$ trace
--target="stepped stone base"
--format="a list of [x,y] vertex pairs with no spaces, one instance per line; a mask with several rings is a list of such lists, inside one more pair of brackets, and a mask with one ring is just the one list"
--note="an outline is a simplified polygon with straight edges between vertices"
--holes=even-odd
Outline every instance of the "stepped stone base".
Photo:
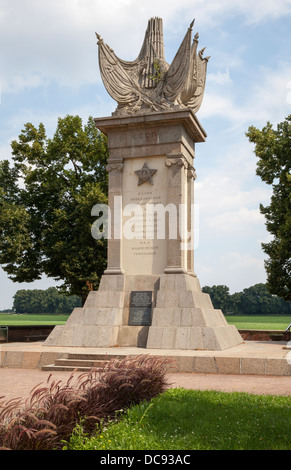
[[242,343],[243,340],[235,326],[229,326],[221,310],[214,309],[209,295],[202,292],[199,281],[195,276],[184,274],[165,274],[160,277],[160,286],[157,296],[156,306],[153,311],[152,325],[149,330],[147,347],[153,349],[157,348],[168,349],[223,350]]
[[[74,309],[65,325],[55,327],[45,342],[45,346],[110,347],[119,346],[123,347],[134,346],[152,349],[217,350],[223,350],[241,344],[243,340],[236,328],[228,324],[221,310],[214,309],[209,295],[202,292],[197,276],[183,273],[178,274],[164,274],[160,276],[116,275],[103,275],[98,292],[90,292],[83,308]],[[128,326],[130,292],[135,291],[149,291],[153,291],[153,309],[151,326]]]

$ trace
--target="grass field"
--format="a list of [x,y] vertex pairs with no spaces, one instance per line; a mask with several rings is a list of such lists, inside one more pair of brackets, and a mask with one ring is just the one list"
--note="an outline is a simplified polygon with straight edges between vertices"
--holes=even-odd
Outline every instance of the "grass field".
[[[270,316],[264,316],[246,315],[242,316],[236,315],[231,316],[225,316],[229,324],[234,325],[239,329],[269,330],[285,330],[287,326],[291,323],[291,316],[282,316],[278,315]],[[21,315],[2,313],[0,311],[0,326],[25,325],[57,325],[64,324],[70,315],[48,315],[26,314],[19,314]]]
[[49,315],[19,314],[21,315],[14,314],[0,313],[0,326],[11,326],[15,325],[15,326],[19,325],[23,326],[32,325],[60,325],[65,323],[69,315],[62,315],[64,314],[56,315]]
[[226,316],[227,322],[230,324],[234,325],[239,329],[267,330],[285,330],[291,322],[291,316],[281,315],[271,315],[261,316],[253,315],[246,315],[242,316],[238,315],[232,316]]

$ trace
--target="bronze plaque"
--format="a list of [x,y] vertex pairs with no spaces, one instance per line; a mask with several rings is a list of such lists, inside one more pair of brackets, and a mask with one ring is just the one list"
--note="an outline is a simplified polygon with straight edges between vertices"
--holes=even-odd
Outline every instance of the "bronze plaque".
[[130,301],[129,322],[129,326],[151,326],[152,306],[152,291],[131,291]]

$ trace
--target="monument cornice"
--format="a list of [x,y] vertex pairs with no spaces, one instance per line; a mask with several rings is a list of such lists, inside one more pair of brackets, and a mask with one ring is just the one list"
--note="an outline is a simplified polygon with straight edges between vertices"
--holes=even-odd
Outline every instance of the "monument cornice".
[[153,126],[157,127],[166,126],[171,126],[177,124],[182,124],[185,128],[189,136],[196,142],[205,142],[207,135],[204,129],[196,116],[191,109],[180,109],[176,110],[149,113],[137,114],[133,116],[127,116],[123,117],[117,116],[112,116],[94,119],[97,128],[106,135],[113,131],[119,130],[143,128]]

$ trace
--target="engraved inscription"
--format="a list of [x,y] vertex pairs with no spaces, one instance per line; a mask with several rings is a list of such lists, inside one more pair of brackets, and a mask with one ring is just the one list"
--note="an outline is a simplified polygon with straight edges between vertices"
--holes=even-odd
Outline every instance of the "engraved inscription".
[[151,326],[152,302],[152,291],[132,291],[131,294],[130,301],[129,324],[131,326]]
[[136,133],[132,135],[133,146],[134,145],[144,145],[148,144],[149,145],[158,143],[157,142],[158,133],[154,130],[148,130],[148,131]]

